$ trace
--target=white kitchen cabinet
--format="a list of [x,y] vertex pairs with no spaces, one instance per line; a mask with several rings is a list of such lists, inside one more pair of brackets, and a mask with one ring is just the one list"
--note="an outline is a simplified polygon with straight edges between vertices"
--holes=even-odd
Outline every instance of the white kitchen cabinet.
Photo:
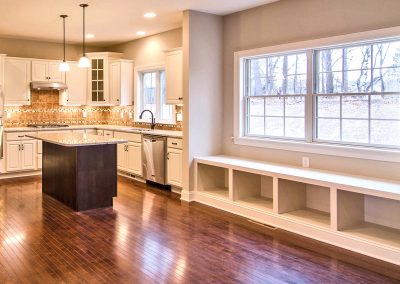
[[133,61],[129,60],[121,60],[113,61],[110,65],[110,73],[109,77],[110,91],[110,104],[125,106],[133,104]]
[[142,168],[142,150],[141,135],[136,133],[130,133],[120,132],[114,131],[114,138],[126,139],[130,142],[126,143],[117,145],[117,165],[119,170],[139,176],[142,176],[143,173]]
[[130,172],[139,176],[142,176],[142,143],[130,142],[127,145],[127,170]]
[[4,54],[0,54],[0,85],[4,86],[4,60],[6,55]]
[[36,153],[36,140],[24,140],[20,141],[16,141],[10,141],[6,142],[6,168],[7,172],[21,171],[26,170],[33,170],[37,167],[35,162],[37,158]]
[[29,85],[31,80],[31,62],[29,59],[10,57],[6,57],[4,61],[4,83],[5,105],[30,105],[30,89]]
[[182,76],[183,72],[182,73],[183,68],[182,51],[181,49],[176,49],[166,53],[166,86],[167,104],[182,104],[183,98],[183,80]]
[[61,62],[60,61],[38,60],[32,60],[32,81],[41,81],[60,82],[64,81],[64,72],[60,72],[58,71],[59,65]]
[[69,89],[60,92],[60,105],[66,106],[70,106],[85,105],[87,98],[87,69],[83,68],[79,68],[77,62],[68,62],[70,67],[70,71],[65,73],[65,82]]
[[110,95],[109,82],[110,62],[114,60],[120,59],[123,55],[121,53],[103,52],[96,52],[94,53],[87,53],[88,58],[90,59],[91,65],[89,69],[88,78],[88,97],[87,102],[91,105],[111,105]]
[[174,186],[178,187],[182,187],[182,139],[168,138],[167,141],[167,183]]

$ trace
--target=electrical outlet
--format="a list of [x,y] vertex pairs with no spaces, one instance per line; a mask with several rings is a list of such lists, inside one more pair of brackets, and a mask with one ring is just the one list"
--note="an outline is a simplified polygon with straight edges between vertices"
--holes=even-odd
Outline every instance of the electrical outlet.
[[128,115],[131,120],[133,116],[132,112],[129,112]]
[[309,157],[302,157],[302,167],[309,168],[310,164],[309,163]]
[[120,118],[123,119],[124,117],[124,112],[121,111],[120,114]]
[[87,111],[83,111],[82,114],[82,115],[85,119],[87,116]]

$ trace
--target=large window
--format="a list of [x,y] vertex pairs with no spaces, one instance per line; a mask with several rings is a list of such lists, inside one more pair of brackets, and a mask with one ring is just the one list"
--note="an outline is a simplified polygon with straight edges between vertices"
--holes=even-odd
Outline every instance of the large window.
[[246,124],[245,131],[248,136],[275,137],[304,138],[304,129],[305,125],[304,116],[305,97],[307,93],[307,57],[305,53],[296,53],[274,56],[268,56],[257,58],[251,58],[246,60],[246,89],[245,93],[246,109]]
[[350,143],[400,146],[400,41],[393,41],[325,49],[316,52],[316,85],[315,134],[316,140],[323,141],[333,141],[341,143]]
[[[137,93],[137,118],[144,109],[151,110],[154,114],[156,121],[166,123],[173,123],[173,116],[174,118],[173,107],[170,105],[166,104],[165,71],[164,69],[158,69],[154,70],[143,70],[138,72],[139,81]],[[147,111],[143,117],[145,120],[151,117]]]
[[241,81],[242,112],[241,121],[242,136],[253,138],[263,138],[293,140],[312,142],[380,147],[400,147],[400,40],[380,40],[375,42],[350,44],[323,48],[310,48],[282,53],[260,54],[240,57],[242,74]]

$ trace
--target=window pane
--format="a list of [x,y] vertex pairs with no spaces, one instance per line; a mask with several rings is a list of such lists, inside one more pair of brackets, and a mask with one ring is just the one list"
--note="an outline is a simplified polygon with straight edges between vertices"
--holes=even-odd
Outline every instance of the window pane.
[[383,121],[371,120],[371,143],[381,145],[387,145],[400,146],[400,121]]
[[373,44],[373,55],[374,62],[373,66],[376,68],[389,67],[396,67],[394,66],[400,67],[400,41],[396,42],[382,43]]
[[370,92],[372,87],[371,82],[371,71],[369,70],[359,70],[355,71],[348,71],[344,72],[344,77],[343,92],[350,93],[361,93]]
[[305,97],[286,97],[285,100],[285,115],[288,116],[293,116],[304,117],[305,113]]
[[305,134],[305,123],[304,118],[286,118],[285,121],[285,136],[287,137],[300,138],[304,138]]
[[328,73],[323,73],[319,74],[318,83],[318,93],[324,94],[341,93],[342,91],[342,73],[336,72],[332,72]]
[[373,86],[373,91],[376,92],[395,92],[400,91],[400,68],[384,68],[380,69],[375,69],[373,75],[374,80],[373,81],[374,85]]
[[284,98],[282,97],[268,97],[266,98],[265,99],[265,103],[266,115],[269,116],[283,116],[284,114]]
[[340,119],[317,119],[317,139],[321,140],[340,141]]
[[266,117],[265,120],[265,134],[269,136],[284,136],[284,120],[283,118],[271,117]]
[[249,101],[248,105],[249,109],[249,115],[252,116],[263,116],[264,114],[264,99],[262,98],[250,98]]
[[338,96],[317,96],[316,99],[316,109],[317,111],[316,115],[317,117],[336,118],[340,118],[340,97]]
[[400,119],[400,95],[375,95],[371,96],[371,118],[374,119]]
[[329,73],[333,71],[342,71],[342,61],[343,53],[342,49],[330,49],[328,50],[323,50],[319,52],[319,72],[329,72]]
[[250,117],[248,121],[249,121],[248,130],[248,134],[253,135],[264,135],[264,117]]
[[166,120],[173,120],[173,106],[171,105],[166,104],[166,84],[165,71],[160,71],[160,112],[159,119]]
[[368,120],[359,120],[343,119],[342,122],[342,141],[349,142],[368,143]]
[[342,99],[342,117],[345,118],[368,118],[369,114],[369,96],[343,96]]
[[370,45],[364,45],[362,46],[348,47],[343,49],[344,59],[346,60],[343,60],[344,64],[344,69],[347,70],[361,70],[370,69],[371,67],[371,52],[372,46]]

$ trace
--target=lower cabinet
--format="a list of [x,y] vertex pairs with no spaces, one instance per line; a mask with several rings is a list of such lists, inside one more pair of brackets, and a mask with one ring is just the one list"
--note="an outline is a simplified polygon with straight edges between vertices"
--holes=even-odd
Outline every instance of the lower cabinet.
[[134,133],[114,132],[114,137],[117,138],[127,139],[130,142],[123,144],[117,144],[117,165],[119,170],[139,176],[143,176],[142,165],[142,150],[141,135]]
[[182,187],[182,140],[174,138],[168,138],[167,141],[167,183],[174,186],[178,187]]
[[23,141],[12,141],[6,142],[6,149],[7,153],[6,158],[6,168],[7,172],[19,171],[28,170],[34,170],[36,167],[36,140],[25,140]]

